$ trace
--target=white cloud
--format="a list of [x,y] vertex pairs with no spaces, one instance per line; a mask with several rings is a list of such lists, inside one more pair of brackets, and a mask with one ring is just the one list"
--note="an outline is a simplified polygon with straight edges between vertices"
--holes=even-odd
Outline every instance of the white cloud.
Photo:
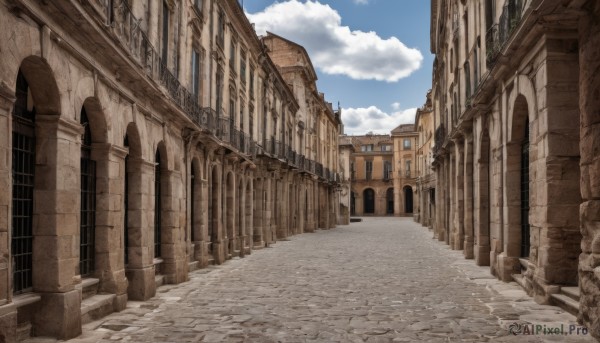
[[400,109],[400,104],[399,102],[395,102],[391,104],[392,109],[397,111],[398,110]]
[[348,108],[342,109],[342,120],[346,134],[354,134],[358,135],[365,134],[370,131],[377,134],[388,134],[400,124],[407,124],[414,123],[417,108],[413,108],[397,111],[390,114],[384,112],[375,106],[371,106],[367,108]]
[[368,4],[369,2],[369,0],[354,0],[354,3],[357,4]]
[[342,26],[342,19],[338,12],[328,5],[315,1],[288,0],[284,2],[276,2],[260,12],[252,14],[247,14],[250,21],[254,23],[257,33],[263,35],[269,31],[303,45],[307,50],[311,57],[313,64],[323,72],[327,74],[345,75],[353,79],[362,80],[373,80],[395,82],[409,75],[420,68],[423,58],[419,50],[407,47],[395,37],[383,39],[375,32],[352,31],[348,26]]

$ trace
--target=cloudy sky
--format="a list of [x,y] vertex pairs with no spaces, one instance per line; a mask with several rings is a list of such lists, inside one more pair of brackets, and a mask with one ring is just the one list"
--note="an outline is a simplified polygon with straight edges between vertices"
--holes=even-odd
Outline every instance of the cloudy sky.
[[415,110],[424,103],[426,93],[431,85],[431,67],[433,59],[429,51],[429,20],[430,0],[243,0],[244,6],[249,18],[255,25],[258,35],[270,31],[303,45],[307,50],[318,73],[318,88],[335,107],[341,102],[345,132],[349,134],[363,134],[367,132],[386,133],[398,125],[413,122]]

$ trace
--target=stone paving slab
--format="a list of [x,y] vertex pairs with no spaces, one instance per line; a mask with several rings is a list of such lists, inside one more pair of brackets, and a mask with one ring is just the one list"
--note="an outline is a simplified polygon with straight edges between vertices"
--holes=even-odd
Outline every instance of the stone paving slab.
[[[594,342],[593,337],[581,335],[511,335],[508,328],[517,324],[526,331],[530,324],[548,328],[576,325],[576,318],[554,306],[538,305],[522,291],[516,283],[504,283],[493,278],[486,267],[477,267],[472,260],[464,260],[462,254],[431,238],[431,233],[408,218],[391,218],[366,218],[361,222],[330,230],[296,236],[245,257],[192,273],[188,283],[160,287],[156,297],[146,302],[129,302],[126,310],[85,325],[83,335],[69,342],[281,342],[289,343],[328,342]],[[42,338],[28,340],[37,343],[56,341]]]

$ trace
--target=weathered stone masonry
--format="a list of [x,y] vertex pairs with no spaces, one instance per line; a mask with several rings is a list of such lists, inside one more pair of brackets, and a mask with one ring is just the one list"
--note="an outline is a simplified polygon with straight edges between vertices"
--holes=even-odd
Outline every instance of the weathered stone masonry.
[[[81,324],[125,307],[128,300],[149,300],[161,284],[185,282],[191,271],[260,249],[290,235],[336,226],[338,171],[337,139],[341,124],[339,116],[316,90],[313,79],[291,88],[248,21],[236,0],[132,2],[126,1],[58,1],[0,0],[0,161],[0,341],[13,342],[30,335],[68,339],[81,334]],[[298,103],[299,86],[314,90],[310,109]]]

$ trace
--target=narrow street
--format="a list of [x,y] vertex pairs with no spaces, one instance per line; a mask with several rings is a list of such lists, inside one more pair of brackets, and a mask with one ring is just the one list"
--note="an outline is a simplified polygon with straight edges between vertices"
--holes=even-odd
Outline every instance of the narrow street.
[[[435,342],[545,342],[593,342],[591,336],[513,335],[508,332],[509,325],[515,322],[540,324],[549,327],[575,325],[575,318],[556,307],[537,305],[514,283],[504,284],[490,276],[487,267],[477,267],[472,261],[463,259],[461,252],[449,250],[447,246],[431,238],[432,234],[408,218],[367,218],[361,223],[355,223],[328,231],[300,235],[253,253],[249,256],[192,273],[189,282],[160,288],[156,297],[146,302],[129,302],[127,309],[86,325],[82,336],[72,342],[120,341],[139,342]],[[51,342],[38,337],[30,342]]]

